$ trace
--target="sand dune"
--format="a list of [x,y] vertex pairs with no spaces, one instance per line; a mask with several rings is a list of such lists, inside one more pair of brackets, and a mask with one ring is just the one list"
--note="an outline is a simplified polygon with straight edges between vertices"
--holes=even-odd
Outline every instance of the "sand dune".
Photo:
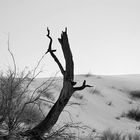
[[[140,102],[138,98],[132,98],[131,93],[131,91],[140,91],[140,75],[128,75],[110,76],[84,75],[79,75],[75,76],[75,81],[80,85],[84,79],[89,84],[94,86],[91,88],[87,88],[82,91],[74,93],[69,103],[73,102],[77,104],[69,106],[66,107],[64,112],[61,115],[58,122],[59,123],[66,122],[64,121],[71,122],[69,121],[78,122],[82,122],[82,124],[89,126],[93,129],[95,129],[100,132],[105,130],[109,128],[116,131],[127,132],[133,132],[140,131],[136,128],[140,125],[140,123],[134,120],[124,117],[122,117],[122,114],[133,108],[136,108],[140,106]],[[51,89],[53,93],[56,98],[55,97],[56,100],[58,96],[62,86],[62,82],[61,78],[56,78],[58,82],[55,82],[54,87]],[[37,78],[36,83],[40,83],[45,80],[45,78],[43,79],[38,79]],[[137,92],[137,94],[140,94],[140,92]],[[68,112],[70,112],[70,117]]]

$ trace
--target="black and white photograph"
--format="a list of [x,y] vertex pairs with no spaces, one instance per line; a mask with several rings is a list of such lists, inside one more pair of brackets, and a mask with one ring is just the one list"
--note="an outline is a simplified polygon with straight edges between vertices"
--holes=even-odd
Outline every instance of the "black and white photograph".
[[0,0],[0,140],[140,140],[140,0]]

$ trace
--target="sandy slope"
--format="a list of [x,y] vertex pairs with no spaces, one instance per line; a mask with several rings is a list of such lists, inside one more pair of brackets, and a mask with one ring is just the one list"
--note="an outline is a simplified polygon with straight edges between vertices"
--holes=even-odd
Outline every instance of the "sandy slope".
[[[129,92],[133,90],[139,90],[140,92],[140,75],[135,75],[115,76],[92,76],[78,75],[80,76],[75,76],[75,81],[77,81],[81,85],[83,80],[87,80],[87,83],[94,86],[93,88],[86,88],[85,90],[78,92],[74,93],[74,94],[71,99],[70,102],[75,102],[81,104],[79,105],[66,106],[65,110],[59,119],[59,124],[63,121],[68,121],[81,122],[86,125],[90,126],[92,128],[97,130],[98,131],[102,131],[108,128],[110,128],[113,130],[121,131],[126,132],[131,132],[140,131],[135,128],[140,125],[140,123],[120,116],[123,114],[121,113],[125,112],[130,109],[139,106],[139,100],[134,100],[130,98],[130,96]],[[56,81],[54,86],[55,90],[53,88],[52,91],[56,93],[53,96],[58,97],[60,91],[62,86],[61,80],[57,79],[57,83]],[[46,79],[37,79],[37,84],[41,83],[41,82]],[[70,116],[68,112],[72,113],[71,114]]]

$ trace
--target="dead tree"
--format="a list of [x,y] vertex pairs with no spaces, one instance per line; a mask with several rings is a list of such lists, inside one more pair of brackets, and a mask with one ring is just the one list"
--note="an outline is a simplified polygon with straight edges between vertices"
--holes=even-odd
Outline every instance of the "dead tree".
[[56,123],[60,115],[64,108],[67,104],[70,98],[75,91],[82,90],[87,87],[91,87],[91,86],[86,84],[86,80],[85,82],[84,80],[82,86],[78,87],[75,87],[76,83],[75,81],[74,83],[74,66],[73,57],[71,52],[67,34],[67,29],[61,34],[61,38],[58,39],[62,49],[64,55],[65,61],[65,70],[59,60],[55,54],[56,50],[53,50],[52,47],[52,39],[50,35],[50,31],[51,30],[47,29],[48,34],[47,35],[50,41],[48,49],[46,53],[50,53],[50,54],[57,64],[63,76],[63,86],[61,91],[59,97],[49,112],[45,118],[45,119],[32,129],[25,132],[24,135],[32,137],[34,140],[39,139],[47,132],[49,132]]

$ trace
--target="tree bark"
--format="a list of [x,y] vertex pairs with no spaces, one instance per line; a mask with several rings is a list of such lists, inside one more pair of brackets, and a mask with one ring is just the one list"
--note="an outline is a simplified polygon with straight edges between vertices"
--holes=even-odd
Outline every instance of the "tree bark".
[[62,49],[64,55],[65,61],[65,71],[54,52],[57,50],[52,50],[52,39],[50,36],[50,30],[47,28],[48,33],[47,36],[50,40],[49,47],[46,53],[50,53],[53,58],[59,67],[63,76],[63,86],[58,99],[53,106],[43,121],[41,122],[31,130],[25,132],[24,135],[30,135],[34,140],[37,139],[41,138],[46,132],[49,132],[56,123],[60,115],[64,108],[67,104],[70,98],[74,92],[78,90],[82,90],[86,87],[91,87],[90,85],[86,85],[86,81],[84,81],[82,86],[78,87],[74,87],[74,85],[77,83],[73,81],[74,79],[74,66],[73,57],[71,52],[69,43],[67,33],[67,29],[61,34],[61,38],[58,39]]

